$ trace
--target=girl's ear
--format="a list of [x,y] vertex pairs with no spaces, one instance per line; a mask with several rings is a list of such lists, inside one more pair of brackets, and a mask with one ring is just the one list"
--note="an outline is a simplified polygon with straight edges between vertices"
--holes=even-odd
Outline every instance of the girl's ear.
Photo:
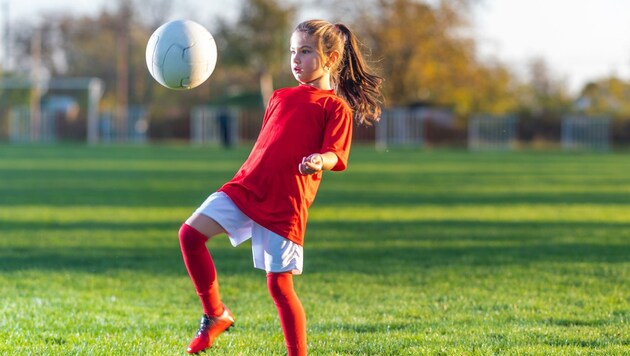
[[330,68],[331,67],[339,60],[340,56],[339,52],[337,51],[332,51],[328,56],[328,58],[326,66]]

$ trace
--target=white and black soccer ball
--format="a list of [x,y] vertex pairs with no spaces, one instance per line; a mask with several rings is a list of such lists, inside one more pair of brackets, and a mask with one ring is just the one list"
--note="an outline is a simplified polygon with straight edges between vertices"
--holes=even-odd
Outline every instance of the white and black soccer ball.
[[207,80],[214,71],[217,60],[217,47],[212,34],[201,25],[191,20],[174,20],[161,25],[151,36],[147,44],[146,53],[146,60],[148,69],[153,78],[158,82],[169,89],[184,90],[195,88]]

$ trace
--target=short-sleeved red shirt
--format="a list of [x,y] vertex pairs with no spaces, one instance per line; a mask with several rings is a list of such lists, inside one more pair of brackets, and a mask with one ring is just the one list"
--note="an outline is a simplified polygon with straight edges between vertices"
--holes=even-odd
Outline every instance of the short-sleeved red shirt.
[[333,170],[345,170],[347,163],[351,142],[353,120],[351,108],[331,90],[322,90],[306,85],[300,85],[296,87],[282,89],[275,91],[269,101],[259,136],[249,156],[233,178],[219,189],[228,195],[243,213],[262,226],[298,244],[303,246],[308,210],[315,198],[323,172],[311,175],[301,175],[297,169],[303,157],[314,153],[334,152],[339,159]]

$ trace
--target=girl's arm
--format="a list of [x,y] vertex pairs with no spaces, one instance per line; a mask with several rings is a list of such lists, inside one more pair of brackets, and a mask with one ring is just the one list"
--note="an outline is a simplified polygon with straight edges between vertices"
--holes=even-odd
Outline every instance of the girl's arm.
[[338,161],[338,158],[336,154],[332,152],[326,152],[324,153],[314,153],[308,156],[303,158],[301,163],[299,165],[299,172],[303,175],[308,175],[316,173],[325,170],[330,170],[335,167]]

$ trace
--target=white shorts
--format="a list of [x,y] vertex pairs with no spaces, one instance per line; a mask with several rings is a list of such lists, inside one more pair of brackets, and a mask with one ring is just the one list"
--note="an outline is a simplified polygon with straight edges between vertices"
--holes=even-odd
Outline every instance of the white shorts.
[[252,251],[254,267],[269,272],[290,272],[301,275],[303,267],[303,247],[259,225],[243,213],[224,192],[214,192],[196,209],[195,213],[207,216],[214,220],[226,231],[232,245],[236,246],[251,238],[252,242]]

